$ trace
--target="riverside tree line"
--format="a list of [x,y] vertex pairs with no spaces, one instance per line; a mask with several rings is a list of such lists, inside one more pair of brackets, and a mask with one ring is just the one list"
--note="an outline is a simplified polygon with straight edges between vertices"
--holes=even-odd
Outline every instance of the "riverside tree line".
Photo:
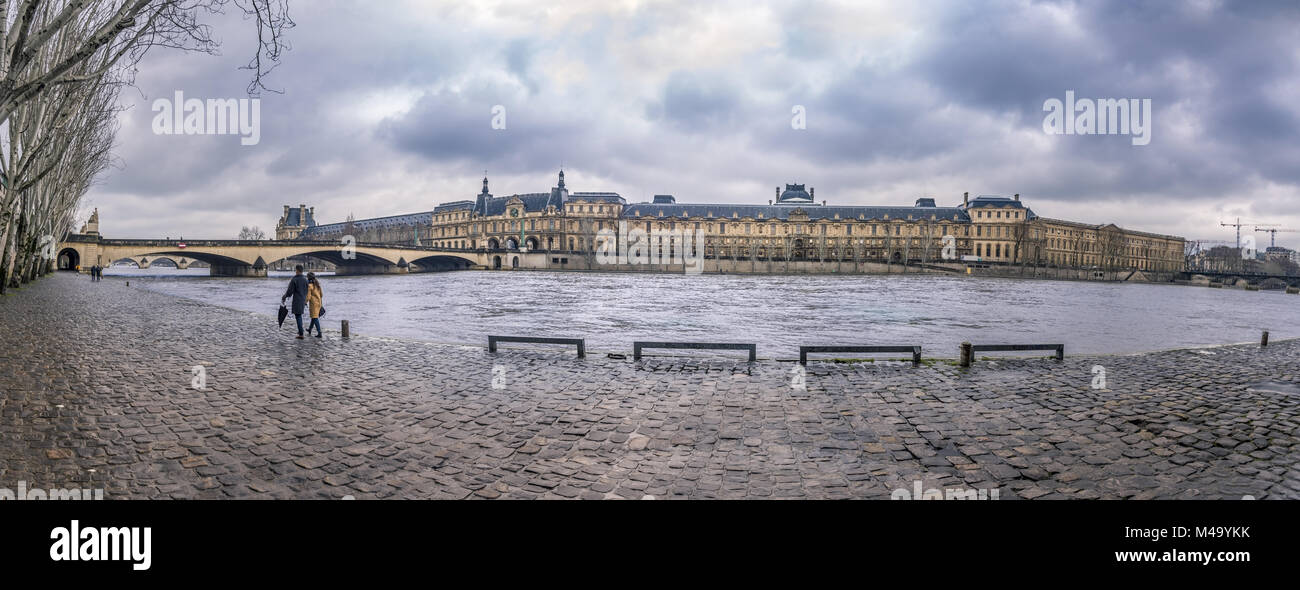
[[287,47],[283,34],[294,25],[288,14],[288,0],[0,0],[0,293],[54,270],[54,245],[72,230],[78,205],[98,175],[111,165],[122,90],[132,85],[142,59],[150,49],[163,48],[214,54],[219,47],[204,19],[233,10],[241,11],[257,31],[257,47],[246,68],[252,73],[247,92],[255,96],[265,89],[262,78],[274,68]]

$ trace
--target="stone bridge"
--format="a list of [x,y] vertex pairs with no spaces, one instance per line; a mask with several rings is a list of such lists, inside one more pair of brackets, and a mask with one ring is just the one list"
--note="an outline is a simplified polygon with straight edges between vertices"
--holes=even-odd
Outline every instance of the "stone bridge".
[[1284,283],[1287,287],[1300,287],[1300,277],[1289,275],[1225,271],[1188,270],[1181,272],[1178,278],[1195,282],[1199,280],[1221,282],[1226,285],[1232,285],[1243,284],[1255,286],[1262,285],[1268,280],[1276,284]]
[[117,261],[130,260],[145,269],[159,259],[166,258],[183,270],[196,260],[209,264],[211,276],[265,277],[269,264],[291,257],[309,256],[334,264],[338,275],[377,274],[393,274],[479,268],[534,268],[546,266],[545,253],[516,250],[464,250],[388,244],[346,244],[336,241],[263,240],[162,240],[106,239],[98,235],[73,234],[57,246],[58,269],[86,272],[93,265],[107,266]]

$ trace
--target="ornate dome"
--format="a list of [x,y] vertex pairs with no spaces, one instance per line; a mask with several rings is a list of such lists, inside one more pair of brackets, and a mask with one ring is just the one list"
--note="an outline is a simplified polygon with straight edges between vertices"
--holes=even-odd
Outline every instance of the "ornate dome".
[[813,200],[812,196],[806,191],[803,184],[786,184],[785,189],[777,198],[777,203],[811,203]]

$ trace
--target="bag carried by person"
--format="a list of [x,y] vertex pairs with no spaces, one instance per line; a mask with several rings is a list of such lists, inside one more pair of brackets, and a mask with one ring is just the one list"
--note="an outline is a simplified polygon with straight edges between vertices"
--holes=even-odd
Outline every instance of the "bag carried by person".
[[318,317],[322,317],[326,314],[326,310],[327,309],[322,306],[319,310]]

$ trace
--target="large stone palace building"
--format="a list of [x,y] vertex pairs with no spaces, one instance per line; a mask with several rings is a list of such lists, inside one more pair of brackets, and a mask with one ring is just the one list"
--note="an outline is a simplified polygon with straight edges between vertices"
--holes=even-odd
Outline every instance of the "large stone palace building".
[[831,205],[815,200],[815,189],[794,183],[778,189],[766,205],[679,203],[673,195],[655,195],[651,202],[630,203],[614,192],[568,192],[562,170],[557,185],[546,192],[493,196],[484,177],[481,191],[473,198],[442,203],[429,212],[317,225],[312,207],[286,207],[275,232],[279,239],[335,240],[349,234],[361,243],[402,243],[458,250],[554,252],[572,256],[589,255],[603,246],[601,236],[631,228],[670,236],[651,237],[651,248],[675,249],[674,236],[686,231],[703,237],[705,259],[735,260],[908,263],[969,263],[1169,272],[1181,270],[1184,260],[1184,238],[1123,229],[1113,224],[1096,225],[1041,217],[1021,202],[1019,193],[1011,197],[983,195],[971,199],[967,192],[958,206],[938,206],[933,198],[919,198],[910,206]]

